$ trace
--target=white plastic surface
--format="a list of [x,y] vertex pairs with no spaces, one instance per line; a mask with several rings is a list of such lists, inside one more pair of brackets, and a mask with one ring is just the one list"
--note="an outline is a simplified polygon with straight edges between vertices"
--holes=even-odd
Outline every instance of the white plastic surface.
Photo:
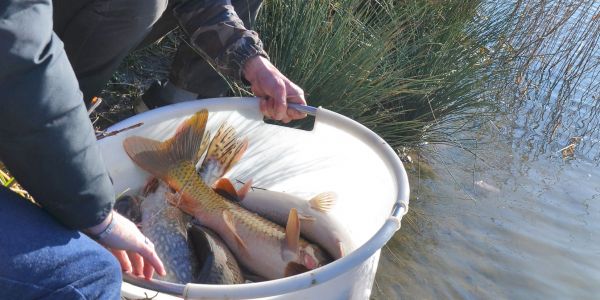
[[[234,182],[252,179],[254,186],[292,194],[308,199],[312,195],[326,191],[334,191],[338,196],[338,202],[332,211],[349,230],[359,248],[345,257],[313,271],[287,278],[257,283],[224,286],[191,284],[185,285],[185,293],[189,299],[243,299],[254,298],[279,299],[368,299],[379,259],[379,250],[391,237],[399,227],[401,218],[407,211],[409,188],[403,166],[391,148],[378,136],[359,124],[338,114],[318,108],[314,128],[311,132],[263,123],[256,98],[223,98],[182,103],[150,111],[120,122],[106,131],[112,131],[125,128],[141,122],[143,125],[100,140],[99,144],[114,184],[116,193],[135,193],[144,184],[147,174],[135,166],[123,150],[122,142],[127,136],[138,135],[160,140],[170,137],[182,120],[205,107],[209,112],[208,128],[213,134],[221,123],[226,121],[249,140],[249,147],[240,162],[226,175]],[[124,296],[132,298],[150,296],[157,294],[125,283],[122,290]],[[398,217],[390,217],[391,210],[398,201]]]

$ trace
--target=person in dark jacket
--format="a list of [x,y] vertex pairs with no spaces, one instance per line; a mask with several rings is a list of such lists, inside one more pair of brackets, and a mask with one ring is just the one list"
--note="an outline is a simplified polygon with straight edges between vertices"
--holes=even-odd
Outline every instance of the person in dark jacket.
[[[268,117],[284,121],[304,117],[300,113],[287,109],[287,102],[305,103],[302,90],[278,71],[269,61],[255,32],[245,29],[229,1],[103,0],[5,0],[0,5],[0,159],[20,183],[36,199],[36,204],[27,201],[4,187],[0,187],[0,299],[120,299],[121,270],[150,279],[154,272],[163,275],[165,271],[152,243],[127,219],[112,210],[115,193],[95,140],[94,130],[88,117],[84,101],[101,89],[126,54],[140,45],[165,13],[172,14],[189,37],[190,49],[201,53],[199,64],[208,63],[226,74],[249,82],[254,93],[261,98],[261,111]],[[176,89],[186,90],[178,79],[173,77]]]
[[286,122],[304,117],[300,112],[286,108],[287,101],[306,105],[303,90],[283,75],[270,62],[257,33],[249,29],[253,25],[261,0],[217,0],[213,1],[191,0],[54,0],[54,31],[65,42],[65,49],[79,82],[85,100],[89,101],[98,94],[127,54],[152,43],[179,26],[188,38],[180,43],[167,81],[155,82],[143,96],[143,105],[152,108],[179,101],[223,96],[229,87],[222,77],[249,83],[254,94],[262,99],[260,108],[265,116]]

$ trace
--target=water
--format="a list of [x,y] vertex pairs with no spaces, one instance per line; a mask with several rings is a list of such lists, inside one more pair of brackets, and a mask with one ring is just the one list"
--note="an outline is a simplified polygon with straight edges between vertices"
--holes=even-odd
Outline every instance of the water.
[[[382,251],[382,255],[372,295],[372,299],[600,299],[600,152],[598,145],[600,134],[598,62],[600,53],[596,47],[595,52],[587,55],[595,67],[571,71],[560,67],[569,63],[559,63],[549,70],[532,63],[526,74],[529,81],[514,86],[514,90],[502,95],[504,115],[479,122],[479,130],[463,137],[474,140],[468,147],[473,153],[450,147],[427,147],[427,164],[418,161],[407,167],[412,170],[411,183],[412,197],[409,215],[403,220],[402,228]],[[564,78],[583,70],[587,72],[576,84]],[[574,154],[563,157],[562,150],[573,142]],[[586,37],[588,42],[598,43],[598,36]],[[434,177],[428,177],[427,166],[433,168]],[[556,43],[539,48],[555,49]],[[574,46],[569,58],[580,51]]]

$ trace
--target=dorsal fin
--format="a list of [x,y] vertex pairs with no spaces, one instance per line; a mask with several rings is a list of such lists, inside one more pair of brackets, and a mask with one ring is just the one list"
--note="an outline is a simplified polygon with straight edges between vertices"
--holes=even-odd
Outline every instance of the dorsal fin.
[[227,123],[224,122],[220,127],[210,143],[205,157],[199,170],[200,177],[209,185],[212,185],[217,179],[222,177],[241,157],[247,148],[248,147],[248,143],[247,139],[241,139],[237,137],[235,129]]
[[199,151],[205,128],[208,116],[208,113],[205,109],[198,112],[183,122],[179,127],[173,137],[163,142],[137,136],[133,136],[126,138],[123,142],[124,149],[128,155],[138,166],[159,178],[165,180],[166,173],[175,165],[180,162],[187,161],[194,163],[193,160]]
[[317,195],[311,199],[309,201],[310,207],[315,210],[322,212],[328,212],[335,204],[337,197],[335,193],[331,192],[325,192]]

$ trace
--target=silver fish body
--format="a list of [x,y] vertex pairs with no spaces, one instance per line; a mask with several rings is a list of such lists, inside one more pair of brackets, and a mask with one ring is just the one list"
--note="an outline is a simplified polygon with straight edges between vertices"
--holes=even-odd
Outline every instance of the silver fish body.
[[324,248],[334,259],[338,259],[346,255],[356,248],[350,234],[346,228],[329,210],[334,203],[336,196],[332,193],[322,193],[309,200],[285,193],[259,189],[254,189],[246,194],[240,203],[243,207],[260,215],[278,224],[285,224],[288,216],[288,212],[293,208],[297,209],[301,221],[300,230],[302,236]]

